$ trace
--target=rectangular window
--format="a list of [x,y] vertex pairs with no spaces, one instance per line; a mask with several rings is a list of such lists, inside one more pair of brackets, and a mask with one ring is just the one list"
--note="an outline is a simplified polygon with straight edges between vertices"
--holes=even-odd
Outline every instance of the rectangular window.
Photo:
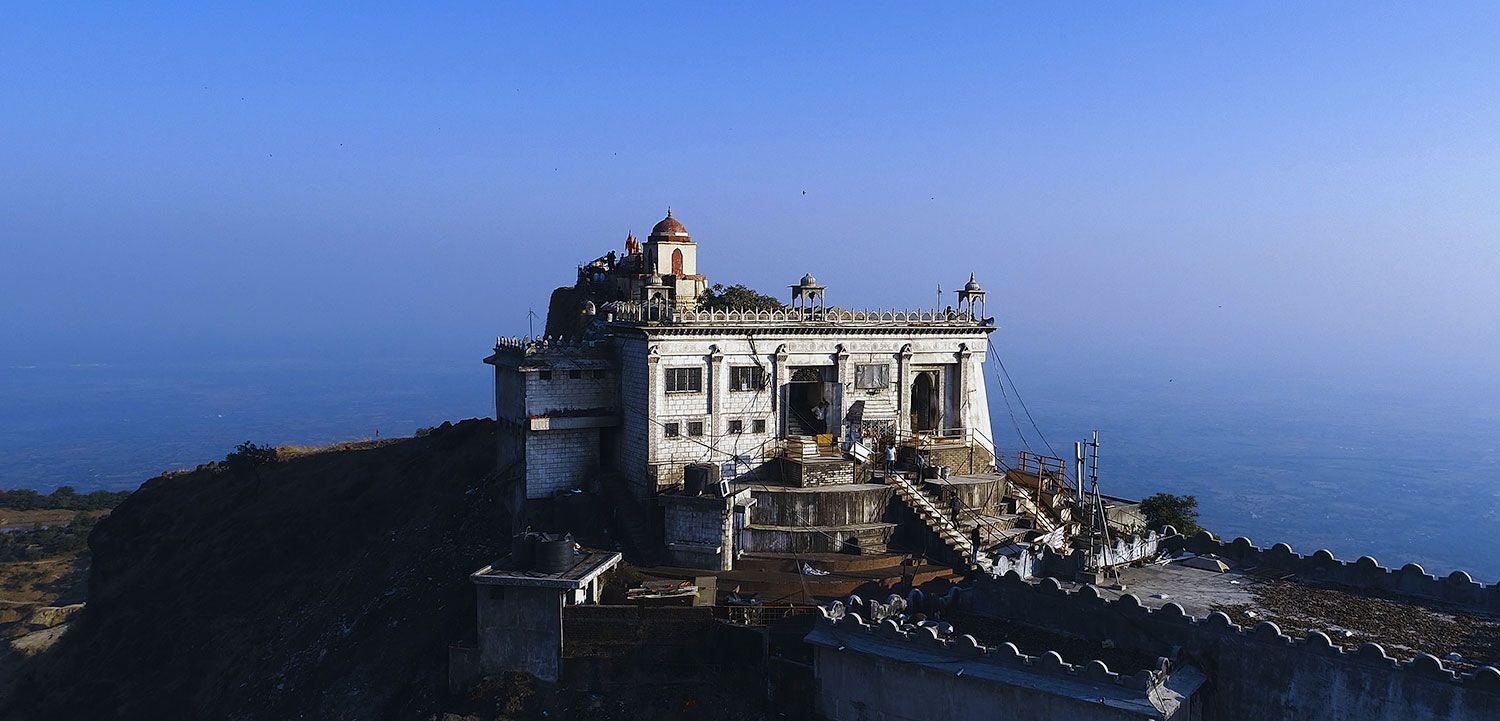
[[666,423],[664,426],[664,435],[669,438],[680,437],[680,423]]
[[728,433],[733,434],[740,434],[744,432],[744,424],[742,420],[730,420],[728,423]]
[[704,433],[704,423],[700,421],[693,421],[688,423],[688,436],[702,436]]
[[703,375],[702,368],[666,368],[666,390],[670,393],[678,393],[701,392],[703,388],[702,379]]
[[604,379],[606,376],[606,371],[602,370],[593,370],[592,373],[592,378],[597,379]]
[[569,379],[582,379],[582,370],[569,370]]
[[758,366],[731,367],[730,386],[731,391],[756,391],[761,390],[765,387],[764,376],[764,370]]
[[552,378],[552,371],[548,370],[539,371],[539,380],[550,381]]
[[766,421],[763,419],[757,419],[753,421],[753,433],[766,433]]
[[888,364],[857,364],[855,384],[858,389],[878,389],[885,388],[888,384]]

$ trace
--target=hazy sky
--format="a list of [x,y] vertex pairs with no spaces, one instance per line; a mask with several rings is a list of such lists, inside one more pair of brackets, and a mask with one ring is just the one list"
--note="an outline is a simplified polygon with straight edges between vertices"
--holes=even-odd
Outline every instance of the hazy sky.
[[1483,375],[1500,369],[1500,4],[1101,4],[1070,7],[855,5],[838,8],[727,9],[692,3],[646,10],[632,4],[309,9],[304,7],[74,6],[8,6],[0,30],[0,361],[186,352],[247,354],[443,352],[480,357],[495,335],[525,333],[527,304],[543,310],[550,287],[571,282],[573,267],[647,231],[669,204],[701,245],[700,266],[712,281],[744,282],[779,295],[806,270],[828,284],[830,302],[855,307],[932,306],[937,283],[952,291],[974,270],[989,289],[1007,359],[1040,367],[1062,352],[1097,363],[1141,363]]

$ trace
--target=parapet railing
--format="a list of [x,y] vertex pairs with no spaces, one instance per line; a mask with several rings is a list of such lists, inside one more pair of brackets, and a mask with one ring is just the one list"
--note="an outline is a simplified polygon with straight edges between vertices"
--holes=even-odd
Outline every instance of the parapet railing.
[[496,352],[513,352],[525,354],[532,354],[544,352],[554,352],[567,353],[593,350],[599,345],[599,341],[591,341],[576,337],[556,336],[533,336],[514,337],[497,337],[494,348]]
[[1249,629],[1236,624],[1222,611],[1213,611],[1203,618],[1194,617],[1173,601],[1153,610],[1132,593],[1126,593],[1114,600],[1107,599],[1091,584],[1069,591],[1051,576],[1032,583],[1013,572],[998,576],[982,587],[962,590],[960,607],[969,611],[1090,638],[1127,638],[1134,634],[1145,634],[1158,643],[1192,650],[1216,645],[1221,640],[1229,638],[1243,642],[1299,650],[1435,680],[1456,683],[1493,693],[1500,693],[1500,669],[1487,665],[1467,674],[1445,667],[1444,662],[1431,654],[1417,653],[1405,663],[1389,655],[1378,642],[1365,642],[1351,651],[1339,646],[1323,631],[1312,629],[1299,640],[1286,635],[1274,621],[1264,620]]
[[776,310],[734,309],[682,309],[666,303],[650,303],[626,301],[616,301],[604,305],[603,312],[613,320],[633,323],[694,324],[715,325],[742,323],[799,325],[804,324],[898,326],[928,325],[939,326],[992,326],[993,319],[980,318],[970,310],[852,310],[837,308],[787,308]]
[[1165,544],[1170,550],[1186,550],[1199,555],[1214,554],[1246,567],[1260,567],[1280,570],[1351,588],[1383,591],[1399,595],[1472,607],[1489,612],[1500,612],[1500,584],[1485,585],[1474,581],[1467,572],[1457,570],[1441,578],[1428,574],[1419,564],[1409,563],[1396,570],[1383,567],[1372,557],[1364,556],[1352,562],[1340,561],[1329,550],[1321,549],[1308,556],[1298,555],[1288,544],[1278,543],[1268,549],[1257,548],[1248,538],[1240,537],[1226,543],[1205,530],[1190,537],[1178,537]]
[[[989,664],[1086,683],[1114,686],[1138,692],[1148,692],[1166,682],[1170,668],[1166,658],[1158,659],[1156,668],[1138,670],[1129,675],[1111,671],[1103,661],[1095,659],[1083,664],[1067,663],[1057,651],[1049,650],[1037,656],[1024,655],[1013,643],[1004,642],[992,647],[984,646],[970,634],[960,634],[948,623],[911,624],[906,611],[939,611],[956,605],[959,588],[954,587],[944,596],[930,596],[915,588],[905,597],[891,594],[884,603],[851,595],[847,604],[837,601],[818,607],[824,628],[841,641],[862,636],[911,645],[914,650],[920,650],[972,664]],[[817,642],[817,628],[808,640]]]

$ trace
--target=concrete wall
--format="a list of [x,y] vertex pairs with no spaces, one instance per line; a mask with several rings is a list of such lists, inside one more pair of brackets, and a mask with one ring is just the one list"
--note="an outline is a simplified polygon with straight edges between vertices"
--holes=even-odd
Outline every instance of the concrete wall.
[[1098,661],[1077,665],[1067,663],[1053,651],[1036,657],[1023,655],[1010,643],[987,649],[969,636],[944,638],[931,628],[903,629],[894,619],[868,624],[856,613],[845,614],[837,603],[834,614],[822,608],[824,618],[807,638],[815,646],[816,712],[835,721],[873,721],[971,719],[1003,719],[1016,721],[1162,719],[1184,721],[1194,718],[1192,696],[1203,679],[1193,668],[1170,674],[1163,670],[1144,669],[1128,674],[1115,673]]
[[620,401],[622,413],[621,442],[616,445],[619,454],[615,460],[615,468],[624,473],[632,493],[638,499],[648,499],[655,493],[655,478],[647,472],[655,458],[656,447],[653,442],[652,424],[648,418],[653,364],[648,357],[648,346],[643,338],[616,337],[614,349],[619,360],[620,374]]
[[490,675],[511,671],[526,672],[544,681],[555,682],[560,676],[562,653],[562,595],[558,590],[509,586],[476,585],[478,616],[479,665],[483,674]]
[[1332,721],[1471,720],[1500,718],[1500,670],[1488,667],[1461,677],[1430,655],[1422,654],[1404,663],[1389,657],[1378,644],[1367,643],[1355,649],[1340,648],[1319,630],[1293,641],[1273,623],[1264,621],[1251,630],[1234,625],[1224,613],[1214,612],[1204,619],[1189,618],[1174,602],[1152,612],[1131,593],[1107,602],[1090,585],[1069,593],[1050,578],[1031,584],[1012,573],[958,595],[959,606],[971,612],[1036,626],[1097,641],[1108,639],[1122,648],[1142,653],[1190,659],[1213,679],[1202,694],[1206,721],[1261,721],[1323,719]]
[[[618,374],[612,369],[574,367],[558,364],[549,370],[550,378],[542,379],[542,370],[525,370],[525,412],[528,417],[566,414],[571,412],[603,410],[615,414],[618,409]],[[570,377],[576,372],[580,377],[576,378]]]
[[663,536],[672,565],[713,570],[732,570],[736,551],[734,520],[735,506],[745,504],[751,495],[747,489],[724,498],[708,495],[691,497],[668,493],[658,496],[658,503],[664,507]]
[[751,488],[757,503],[750,510],[750,523],[773,526],[835,526],[876,523],[886,520],[894,492],[892,487],[880,485],[858,485],[806,490],[768,486]]
[[750,527],[745,530],[745,550],[753,552],[798,553],[834,553],[843,552],[884,553],[898,525],[893,522],[855,526],[820,528],[794,527]]

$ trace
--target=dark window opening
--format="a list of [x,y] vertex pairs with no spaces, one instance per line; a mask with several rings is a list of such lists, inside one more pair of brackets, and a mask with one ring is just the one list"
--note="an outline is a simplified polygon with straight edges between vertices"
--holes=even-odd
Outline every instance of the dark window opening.
[[680,436],[680,424],[676,423],[667,423],[664,427],[665,436],[671,438]]
[[702,436],[704,433],[704,422],[699,421],[688,422],[688,436]]
[[539,371],[539,376],[540,380],[549,381],[552,379],[552,371],[549,370]]
[[744,432],[744,424],[742,420],[730,420],[728,423],[728,432],[732,434],[739,434]]
[[731,367],[730,388],[733,391],[756,391],[761,390],[765,387],[764,370],[758,366],[748,366],[744,367]]
[[582,370],[569,370],[569,379],[582,379]]
[[766,433],[766,421],[763,419],[757,419],[753,421],[753,432],[758,433]]
[[666,392],[673,393],[702,392],[702,368],[668,368],[666,378]]

